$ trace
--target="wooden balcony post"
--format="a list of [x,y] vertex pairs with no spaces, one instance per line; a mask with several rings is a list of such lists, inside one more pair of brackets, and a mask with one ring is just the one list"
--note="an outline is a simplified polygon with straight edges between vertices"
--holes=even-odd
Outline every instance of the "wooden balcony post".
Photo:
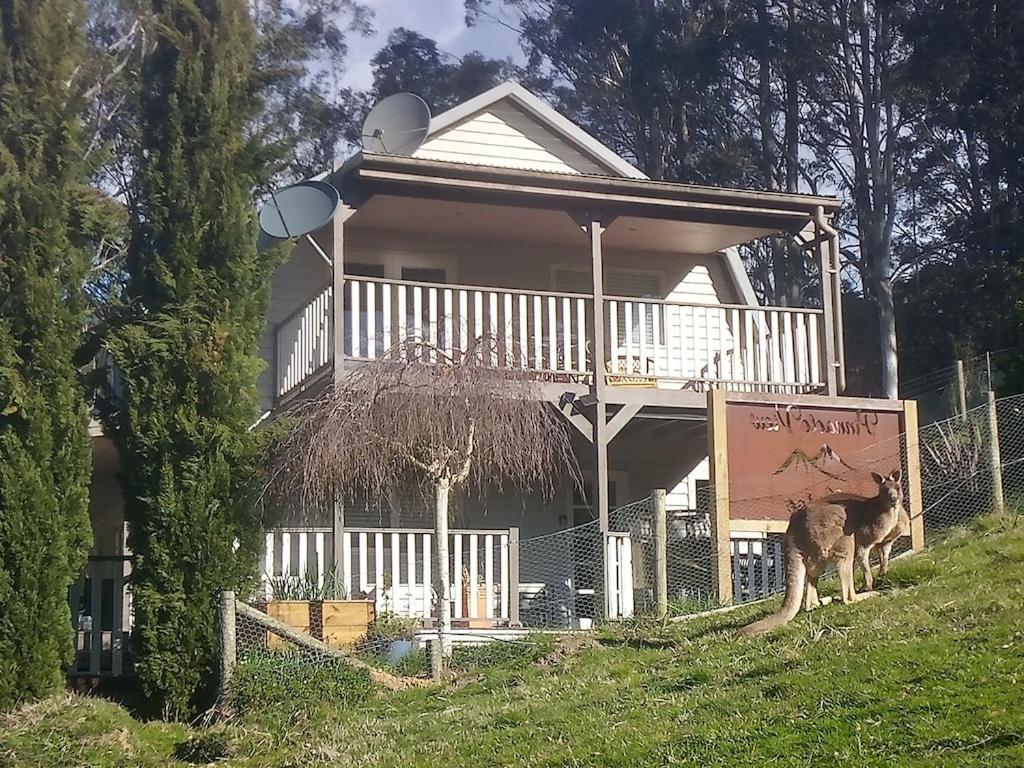
[[345,349],[344,284],[344,228],[346,220],[350,217],[354,210],[343,205],[337,212],[333,220],[332,255],[332,313],[333,345],[333,383],[338,384],[343,376]]
[[818,231],[818,237],[821,241],[817,245],[819,253],[824,331],[825,361],[825,370],[828,395],[835,397],[838,393],[835,312],[834,302],[831,247],[829,238],[822,239],[823,232]]
[[594,503],[597,509],[600,529],[602,533],[609,531],[608,467],[607,452],[607,406],[606,402],[604,304],[602,238],[604,227],[600,221],[591,219],[586,224],[585,228],[589,237],[592,261],[592,284],[594,315],[592,346],[593,351],[593,389],[596,400],[595,408],[593,445],[595,453],[595,467],[593,487]]

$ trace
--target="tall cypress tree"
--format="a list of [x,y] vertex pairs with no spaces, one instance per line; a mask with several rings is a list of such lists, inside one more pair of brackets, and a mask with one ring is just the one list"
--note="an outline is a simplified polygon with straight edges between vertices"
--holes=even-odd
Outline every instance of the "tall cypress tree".
[[82,4],[77,0],[0,0],[0,707],[47,693],[62,686],[62,664],[71,653],[71,626],[66,590],[81,568],[91,537],[88,519],[88,486],[91,464],[85,400],[73,360],[85,316],[81,288],[89,253],[76,242],[77,204],[86,175],[79,143],[79,102],[72,84],[83,53]]
[[114,432],[122,454],[129,542],[134,554],[133,583],[139,680],[152,705],[170,716],[185,716],[200,706],[211,689],[217,663],[217,591],[237,587],[252,570],[259,532],[254,466],[255,437],[249,430],[257,415],[256,378],[263,364],[257,353],[264,319],[271,260],[256,253],[251,192],[261,166],[260,145],[245,134],[259,106],[252,65],[255,36],[245,0],[152,0],[158,38],[142,69],[134,198],[138,203],[127,260],[128,294],[136,315],[108,342],[126,381],[125,402]]

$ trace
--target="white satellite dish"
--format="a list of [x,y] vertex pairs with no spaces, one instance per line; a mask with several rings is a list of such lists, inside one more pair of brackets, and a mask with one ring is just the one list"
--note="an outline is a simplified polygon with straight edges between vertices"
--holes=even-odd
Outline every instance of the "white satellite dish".
[[366,152],[377,154],[410,156],[419,148],[429,132],[430,122],[430,111],[425,101],[417,95],[409,93],[398,93],[384,99],[375,105],[364,121],[362,133],[362,145]]

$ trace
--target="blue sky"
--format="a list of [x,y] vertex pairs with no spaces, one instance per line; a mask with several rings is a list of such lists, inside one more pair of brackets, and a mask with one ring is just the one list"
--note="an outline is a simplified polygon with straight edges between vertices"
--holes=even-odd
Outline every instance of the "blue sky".
[[518,58],[522,57],[513,31],[496,23],[484,20],[472,27],[465,27],[463,0],[364,0],[364,4],[374,11],[373,25],[377,34],[368,38],[350,36],[349,41],[349,61],[343,84],[360,88],[367,87],[371,82],[370,60],[386,39],[388,33],[395,27],[404,26],[436,40],[441,50],[455,56],[461,56],[476,49],[493,58],[511,56]]

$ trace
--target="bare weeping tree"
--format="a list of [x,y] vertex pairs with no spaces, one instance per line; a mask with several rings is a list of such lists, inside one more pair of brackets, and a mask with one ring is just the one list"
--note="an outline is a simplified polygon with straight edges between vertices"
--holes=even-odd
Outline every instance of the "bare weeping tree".
[[341,382],[320,396],[298,405],[290,413],[290,426],[274,450],[270,489],[277,497],[302,499],[303,503],[325,509],[338,498],[364,494],[369,498],[382,498],[392,492],[415,488],[434,500],[436,614],[445,654],[451,627],[448,533],[451,496],[455,491],[478,495],[507,488],[539,490],[549,498],[560,480],[581,481],[564,420],[552,406],[541,399],[537,384],[524,372],[496,366],[500,353],[495,344],[478,341],[470,353],[448,353],[426,344],[409,344],[393,349],[381,359],[355,366]]

